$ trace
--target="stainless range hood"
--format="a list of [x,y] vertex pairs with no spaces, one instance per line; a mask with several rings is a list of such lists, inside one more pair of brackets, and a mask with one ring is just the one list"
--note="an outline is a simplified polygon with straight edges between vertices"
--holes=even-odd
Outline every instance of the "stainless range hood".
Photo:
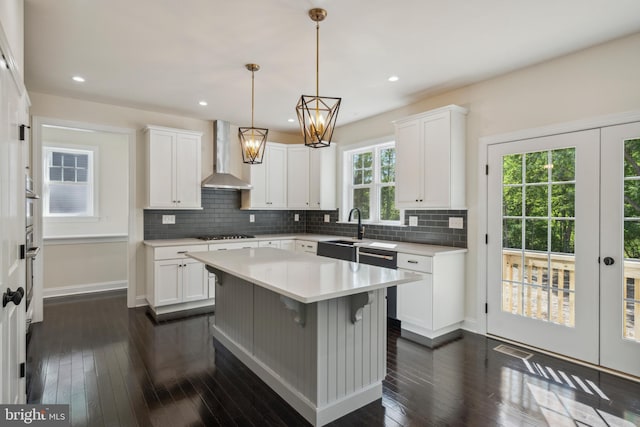
[[214,150],[215,156],[214,173],[202,181],[202,187],[211,188],[228,189],[247,190],[253,188],[250,184],[234,176],[229,173],[230,149],[231,139],[229,122],[220,120],[213,121],[214,131]]

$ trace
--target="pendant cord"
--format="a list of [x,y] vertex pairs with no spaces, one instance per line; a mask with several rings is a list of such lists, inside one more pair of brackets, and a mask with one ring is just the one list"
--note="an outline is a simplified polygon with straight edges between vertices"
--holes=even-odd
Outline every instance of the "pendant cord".
[[316,22],[316,97],[319,97],[319,22]]
[[252,71],[252,95],[251,106],[252,111],[251,124],[252,129],[254,126],[254,71]]

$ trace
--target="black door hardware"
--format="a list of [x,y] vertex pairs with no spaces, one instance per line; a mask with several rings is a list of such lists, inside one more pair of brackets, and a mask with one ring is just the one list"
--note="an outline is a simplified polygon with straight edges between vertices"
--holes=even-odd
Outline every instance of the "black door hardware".
[[11,291],[11,289],[7,287],[7,292],[3,293],[2,302],[2,306],[5,307],[9,302],[13,302],[15,305],[19,305],[21,301],[24,296],[24,290],[21,286],[15,291]]

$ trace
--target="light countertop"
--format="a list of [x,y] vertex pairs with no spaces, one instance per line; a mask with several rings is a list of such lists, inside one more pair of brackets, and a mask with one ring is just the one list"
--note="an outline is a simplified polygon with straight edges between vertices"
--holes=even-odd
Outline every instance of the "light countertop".
[[231,251],[189,252],[187,256],[235,276],[300,302],[311,303],[421,280],[422,276],[403,271],[360,264],[302,253],[298,253],[275,248],[252,248]]
[[452,247],[415,243],[380,240],[364,239],[360,241],[350,238],[342,236],[311,234],[275,234],[271,235],[258,235],[254,238],[248,239],[236,239],[209,241],[205,241],[194,238],[172,239],[145,240],[144,244],[151,247],[194,245],[222,244],[226,243],[277,240],[299,240],[316,241],[339,240],[348,240],[357,242],[357,246],[391,250],[401,253],[429,256],[447,255],[467,252],[467,248]]

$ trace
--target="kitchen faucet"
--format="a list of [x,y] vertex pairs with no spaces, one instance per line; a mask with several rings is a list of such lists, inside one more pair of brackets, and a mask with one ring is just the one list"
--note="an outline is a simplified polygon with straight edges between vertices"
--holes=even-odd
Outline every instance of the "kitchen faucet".
[[361,219],[361,212],[359,208],[354,208],[349,211],[348,221],[350,222],[352,218],[353,211],[357,212],[357,217],[358,221],[357,226],[357,237],[358,241],[363,239],[364,231],[364,227],[362,226]]

